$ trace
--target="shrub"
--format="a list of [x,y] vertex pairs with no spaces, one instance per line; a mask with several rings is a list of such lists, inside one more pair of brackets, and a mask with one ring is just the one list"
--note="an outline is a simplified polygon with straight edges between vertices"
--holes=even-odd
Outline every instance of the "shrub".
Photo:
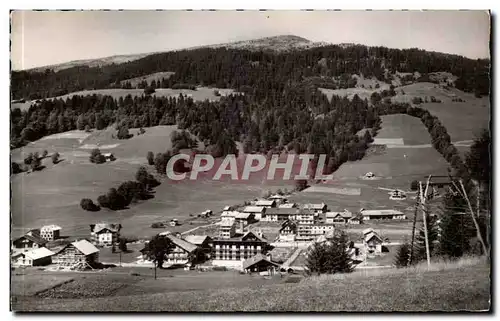
[[412,103],[415,104],[422,104],[423,102],[423,101],[421,97],[415,97],[412,99]]
[[47,149],[46,151],[45,149],[42,153],[42,158],[43,158],[47,157],[48,153]]
[[156,223],[152,223],[151,227],[154,228],[163,228],[166,226],[161,222],[154,222]]
[[58,152],[54,152],[51,157],[53,164],[57,164],[59,161],[60,154]]
[[97,199],[97,201],[101,207],[108,208],[109,208],[109,202],[107,196],[108,195],[100,195]]
[[97,149],[93,149],[90,153],[90,157],[89,158],[90,162],[98,164],[105,163],[106,161],[105,157],[101,154],[100,150],[96,148]]
[[154,165],[154,155],[152,151],[148,151],[147,156],[147,160],[149,165]]
[[307,189],[307,180],[296,180],[295,183],[295,188],[297,191],[301,191],[305,189],[306,187]]
[[11,173],[13,174],[17,174],[23,172],[23,168],[22,170],[21,165],[15,162],[11,162]]
[[411,183],[410,188],[413,191],[415,191],[419,189],[419,184],[417,180],[413,180]]
[[86,125],[84,130],[86,130],[84,131],[88,133],[91,132],[91,129],[89,125]]
[[82,208],[83,209],[89,211],[99,211],[100,209],[100,207],[98,205],[94,204],[92,200],[87,198],[85,198],[81,200],[80,205]]
[[121,140],[126,139],[128,139],[132,137],[133,135],[132,136],[129,132],[128,126],[124,126],[126,125],[122,126],[121,126],[118,131],[117,138]]

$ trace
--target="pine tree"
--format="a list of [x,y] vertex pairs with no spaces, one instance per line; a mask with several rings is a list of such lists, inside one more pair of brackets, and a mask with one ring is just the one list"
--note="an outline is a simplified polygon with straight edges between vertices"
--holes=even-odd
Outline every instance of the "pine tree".
[[[438,242],[438,228],[437,219],[434,217],[432,217],[428,214],[426,214],[428,240],[429,246],[429,252],[431,256],[433,255],[436,243]],[[413,257],[417,260],[426,260],[425,232],[423,225],[419,231],[419,233],[416,237],[415,256]]]
[[333,238],[327,242],[314,244],[307,254],[306,268],[312,273],[322,274],[347,273],[352,272],[353,268],[352,264],[352,260],[348,252],[348,240],[347,236],[343,231],[335,234]]
[[394,262],[394,265],[399,268],[402,267],[407,267],[409,264],[410,252],[410,245],[407,243],[403,243],[403,244],[399,246]]

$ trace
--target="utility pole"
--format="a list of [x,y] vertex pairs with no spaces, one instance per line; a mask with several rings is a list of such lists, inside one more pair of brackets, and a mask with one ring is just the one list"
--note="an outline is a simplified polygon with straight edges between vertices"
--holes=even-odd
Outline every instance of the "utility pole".
[[430,174],[427,180],[425,192],[423,192],[422,186],[422,182],[419,182],[421,201],[421,202],[423,213],[424,230],[425,240],[426,253],[427,261],[428,266],[430,266],[430,253],[428,236],[427,223],[427,210],[425,206],[426,199],[429,186],[431,178]]
[[486,246],[482,237],[478,222],[474,214],[474,212],[470,202],[469,197],[468,197],[464,186],[462,180],[460,180],[460,185],[462,190],[463,196],[465,199],[468,205],[477,233],[477,236],[482,246],[484,255],[488,255],[487,247]]
[[412,232],[411,245],[410,250],[409,265],[411,265],[413,261],[414,253],[414,243],[415,237],[416,223],[418,214],[419,204],[419,197],[417,197],[415,208],[413,223]]

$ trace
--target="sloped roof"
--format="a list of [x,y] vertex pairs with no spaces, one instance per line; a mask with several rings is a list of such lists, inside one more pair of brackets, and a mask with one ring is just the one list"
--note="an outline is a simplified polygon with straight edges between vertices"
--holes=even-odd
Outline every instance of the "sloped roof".
[[365,235],[369,233],[374,231],[373,228],[369,228],[365,229],[362,231],[363,235]]
[[52,224],[54,225],[50,225],[44,226],[40,229],[43,230],[53,230],[51,231],[61,230],[62,228],[60,226],[56,225]]
[[296,203],[286,203],[285,204],[281,204],[280,203],[279,208],[294,208],[296,205]]
[[276,202],[273,200],[258,200],[255,204],[255,206],[271,206],[275,205]]
[[238,214],[234,217],[237,219],[247,219],[254,213],[250,213],[238,212]]
[[232,207],[228,205],[229,206],[225,206],[223,209],[223,211],[231,211],[232,209]]
[[209,236],[205,235],[189,235],[185,237],[185,241],[196,245],[200,245],[204,243],[206,239],[211,239]]
[[237,211],[224,211],[221,215],[221,217],[236,217],[239,212]]
[[42,248],[34,249],[32,250],[24,253],[25,255],[33,260],[35,260],[46,257],[54,255],[55,253],[44,247],[40,247]]
[[374,232],[371,232],[366,235],[365,236],[365,242],[369,242],[372,238],[377,238],[380,242],[384,242],[383,241],[379,235]]
[[405,214],[402,212],[397,210],[391,209],[382,209],[378,210],[365,210],[361,211],[361,214],[365,216],[370,216],[389,215],[400,215]]
[[23,238],[24,238],[33,242],[37,244],[42,245],[46,244],[48,241],[36,234],[30,234],[32,235],[26,234],[14,240],[14,242],[15,242]]
[[326,206],[325,202],[320,204],[304,204],[302,208],[305,209],[309,210],[310,209],[317,210],[321,210],[325,208]]
[[267,209],[265,214],[268,215],[294,215],[299,214],[301,213],[299,209],[293,208],[270,208],[268,209]]
[[257,206],[246,206],[243,210],[243,212],[250,213],[262,213],[267,210],[266,209],[265,207]]
[[70,244],[72,245],[85,255],[89,255],[100,251],[96,248],[93,244],[88,241],[84,239],[82,240],[76,241]]
[[292,229],[296,228],[296,223],[290,220],[288,220],[284,221],[281,225],[280,232],[286,227],[291,227]]
[[265,261],[275,266],[279,267],[279,264],[276,263],[271,261],[265,256],[261,254],[254,255],[256,256],[251,257],[243,262],[242,267],[243,265],[243,269],[247,269],[251,267],[257,263],[262,262],[260,261]]
[[98,223],[96,224],[92,224],[90,225],[91,229],[91,232],[98,233],[105,229],[107,229],[114,233],[118,232],[122,228],[121,224],[115,223]]
[[287,197],[282,195],[276,194],[274,195],[269,196],[271,197],[267,197],[270,199],[286,199]]
[[248,232],[244,234],[241,238],[241,240],[245,240],[248,236],[252,235],[256,237],[259,240],[263,242],[267,242],[264,238],[257,235],[257,233],[250,231],[248,231]]
[[348,211],[343,211],[345,212],[329,212],[325,213],[326,218],[334,218],[340,215],[341,217],[345,218],[349,218],[353,216],[353,214],[352,213]]
[[196,250],[197,246],[189,242],[176,237],[172,235],[167,235],[167,239],[168,237],[172,243],[190,253]]

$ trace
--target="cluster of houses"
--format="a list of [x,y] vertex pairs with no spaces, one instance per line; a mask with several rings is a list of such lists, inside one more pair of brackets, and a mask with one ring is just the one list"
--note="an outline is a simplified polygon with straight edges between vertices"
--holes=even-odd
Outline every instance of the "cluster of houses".
[[[200,263],[209,259],[212,266],[223,266],[251,272],[274,271],[280,267],[269,254],[273,247],[260,231],[248,231],[248,225],[257,222],[279,222],[279,234],[273,242],[325,242],[332,236],[337,224],[361,224],[365,221],[383,219],[398,220],[407,219],[403,212],[392,210],[368,210],[362,209],[355,214],[347,210],[337,212],[329,211],[327,204],[303,204],[289,203],[284,195],[274,195],[265,200],[258,200],[240,210],[227,206],[222,211],[218,234],[215,238],[205,235],[184,235],[165,232],[159,234],[169,239],[175,246],[165,257],[165,264],[171,266],[190,266],[193,262],[193,256],[201,256]],[[93,268],[99,264],[99,247],[116,245],[120,239],[121,224],[105,223],[90,224],[90,238],[67,242],[59,240],[61,227],[53,225],[31,230],[12,242],[11,261],[13,266],[35,266],[53,264],[60,268],[78,269]],[[367,253],[382,253],[382,238],[372,229],[366,229],[363,233],[363,243]],[[147,242],[139,257],[142,262],[150,262]],[[353,255],[358,255],[358,250],[352,246]],[[206,210],[203,215],[213,215],[212,211]]]
[[44,226],[39,229],[32,229],[22,236],[12,241],[11,251],[11,262],[13,266],[40,266],[54,264],[61,268],[77,269],[94,268],[99,264],[99,251],[98,247],[109,246],[116,243],[120,236],[120,231],[122,227],[120,224],[99,223],[90,225],[90,241],[86,239],[82,239],[71,242],[66,242],[60,236],[61,226],[53,225]]
[[362,209],[357,213],[353,213],[346,209],[340,212],[328,211],[328,207],[325,203],[315,204],[305,204],[301,205],[294,203],[288,203],[286,197],[279,195],[274,195],[265,200],[259,200],[250,206],[246,206],[240,211],[235,211],[229,206],[225,207],[221,215],[221,220],[219,232],[219,238],[224,239],[232,238],[237,233],[243,233],[245,226],[254,222],[278,222],[282,223],[279,235],[279,240],[288,242],[303,241],[311,241],[322,235],[334,230],[335,224],[351,224],[355,225],[363,223],[364,221],[388,219],[393,220],[402,220],[406,219],[406,215],[401,211],[389,209],[381,210],[368,210]]

